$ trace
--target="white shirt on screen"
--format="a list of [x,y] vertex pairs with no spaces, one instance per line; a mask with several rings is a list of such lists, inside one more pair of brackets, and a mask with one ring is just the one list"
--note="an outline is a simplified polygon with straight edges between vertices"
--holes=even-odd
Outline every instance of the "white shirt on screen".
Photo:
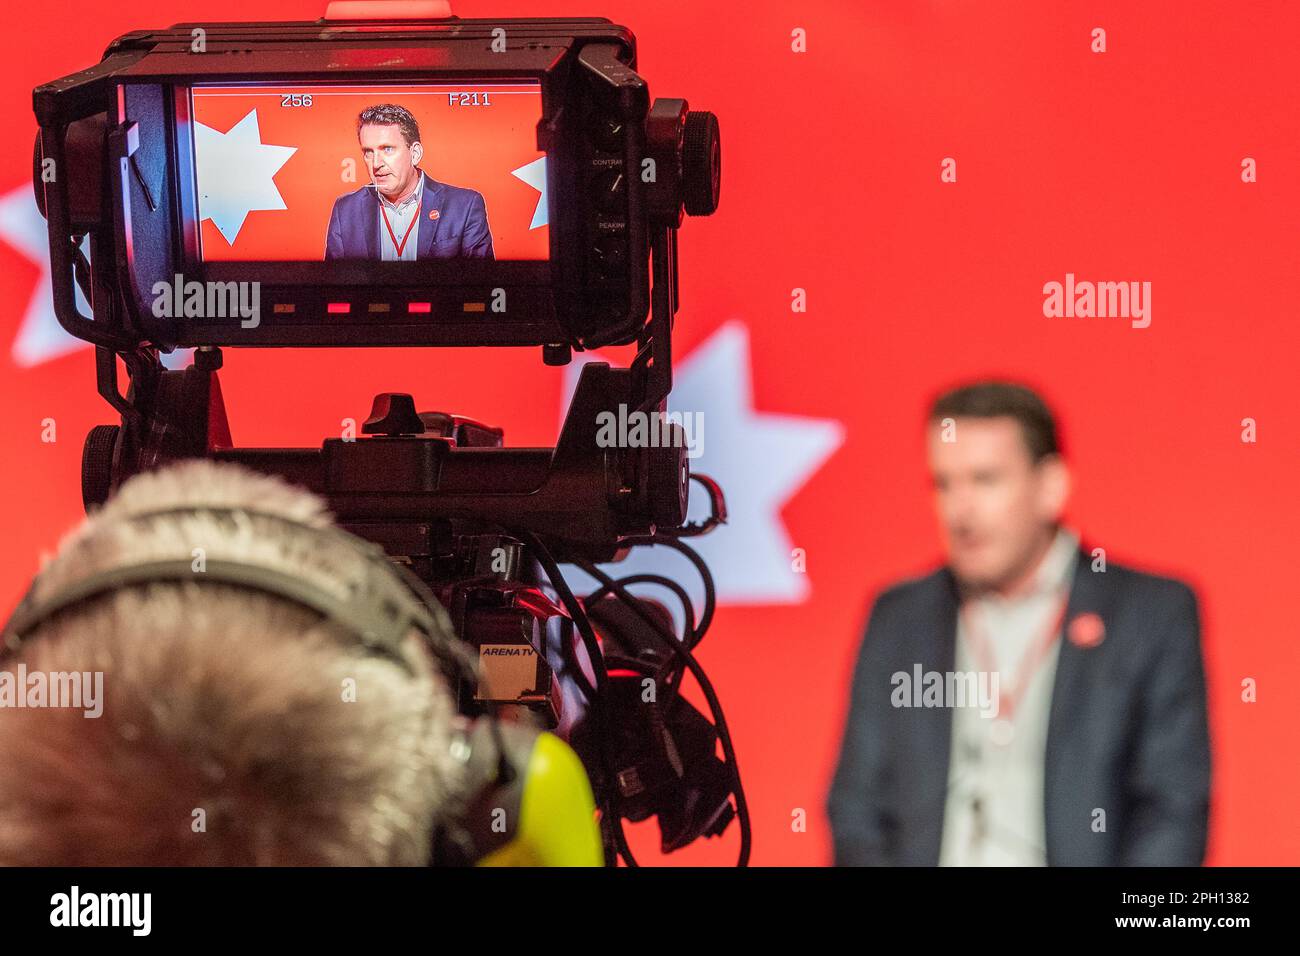
[[[390,202],[376,189],[380,204],[377,225],[380,231],[381,260],[386,261],[415,261],[420,226],[419,213],[425,177],[422,170],[416,188],[406,199],[397,204]],[[407,237],[399,255],[393,239],[394,234],[399,245]]]

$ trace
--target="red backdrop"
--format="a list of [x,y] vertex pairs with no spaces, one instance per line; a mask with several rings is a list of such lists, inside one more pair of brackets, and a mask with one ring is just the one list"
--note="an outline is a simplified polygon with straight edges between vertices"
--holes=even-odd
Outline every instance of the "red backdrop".
[[[1284,607],[1293,600],[1300,509],[1295,504],[1300,422],[1294,385],[1300,350],[1293,299],[1300,270],[1300,85],[1294,52],[1300,9],[1295,3],[996,4],[845,2],[471,2],[460,0],[460,16],[602,14],[635,29],[651,90],[720,114],[725,172],[720,212],[683,228],[676,353],[689,363],[724,332],[749,346],[733,383],[759,414],[710,442],[737,450],[768,425],[839,424],[837,444],[758,506],[808,561],[800,586],[726,600],[700,655],[728,711],[755,821],[755,863],[822,864],[830,855],[822,807],[844,714],[849,669],[869,596],[892,579],[931,567],[941,556],[927,494],[920,419],[935,390],[972,375],[1009,374],[1039,386],[1058,410],[1077,478],[1070,518],[1112,558],[1190,579],[1202,595],[1216,771],[1210,861],[1219,864],[1300,863],[1300,773],[1295,763],[1300,649]],[[5,536],[0,603],[12,606],[38,558],[79,515],[79,449],[87,427],[112,419],[95,394],[91,354],[42,333],[43,266],[30,208],[31,86],[92,64],[115,34],[185,20],[308,19],[321,13],[320,1],[180,0],[163,15],[143,0],[49,3],[13,7],[0,46],[0,117],[14,144],[0,179],[0,300],[4,301],[0,433],[0,524]],[[445,407],[505,426],[510,444],[550,444],[563,401],[563,373],[543,367],[536,350],[235,352],[221,374],[238,444],[313,444],[367,410],[374,391],[411,390],[424,407]],[[1082,279],[1152,282],[1152,325],[1140,330],[1119,319],[1045,319],[1042,286],[1070,272]],[[736,853],[736,832],[672,858],[681,863],[728,863]],[[739,502],[783,465],[779,452],[729,484]],[[717,548],[743,577],[751,556],[732,527]],[[652,860],[652,832],[639,827],[634,844]],[[1242,419],[1257,421],[1258,442],[1241,442]],[[1241,702],[1244,679],[1258,682],[1258,703]],[[943,159],[956,160],[957,182],[941,182]],[[793,289],[806,289],[807,312],[791,311]],[[1106,29],[1107,52],[1091,51],[1095,27]],[[1242,182],[1244,159],[1256,161],[1258,182]],[[791,50],[795,29],[806,30],[806,53]],[[48,418],[58,440],[40,440]]]

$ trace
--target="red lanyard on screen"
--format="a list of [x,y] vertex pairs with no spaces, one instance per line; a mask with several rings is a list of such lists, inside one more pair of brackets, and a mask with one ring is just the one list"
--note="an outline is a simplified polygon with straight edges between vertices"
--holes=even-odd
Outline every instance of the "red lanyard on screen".
[[382,216],[398,256],[400,258],[414,226],[419,219],[420,208],[422,204],[422,197],[417,203],[414,215],[400,243],[399,243],[386,214],[383,202],[380,202]]
[[[1010,720],[1013,716],[1015,706],[1042,663],[1052,645],[1059,636],[1067,609],[1069,594],[1067,589],[1059,600],[1059,608],[1052,618],[1050,627],[1030,650],[1022,662],[1011,690],[1000,694],[998,714]],[[966,623],[966,634],[981,668],[988,674],[996,670],[989,645],[976,628],[970,610],[970,601],[962,605],[961,611]]]

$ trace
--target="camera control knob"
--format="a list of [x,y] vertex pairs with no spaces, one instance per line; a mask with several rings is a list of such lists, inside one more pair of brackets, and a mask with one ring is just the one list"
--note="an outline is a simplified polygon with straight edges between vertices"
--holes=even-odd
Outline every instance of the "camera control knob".
[[626,243],[618,236],[606,236],[597,240],[592,247],[593,258],[602,277],[609,279],[615,279],[623,277],[626,272],[627,258],[627,250]]
[[592,182],[592,196],[598,208],[603,212],[610,214],[619,214],[625,210],[627,189],[625,176],[621,169],[608,169],[596,176]]
[[601,118],[592,128],[591,135],[594,143],[601,151],[621,155],[623,151],[624,138],[626,130],[626,125],[622,118],[613,116]]
[[425,431],[425,425],[416,410],[412,395],[405,393],[380,393],[374,398],[370,415],[362,426],[362,433],[369,435],[380,435],[392,437],[418,435]]
[[682,148],[683,196],[685,210],[688,215],[697,216],[711,215],[717,209],[720,197],[721,163],[720,130],[716,115],[707,111],[688,111],[685,120]]

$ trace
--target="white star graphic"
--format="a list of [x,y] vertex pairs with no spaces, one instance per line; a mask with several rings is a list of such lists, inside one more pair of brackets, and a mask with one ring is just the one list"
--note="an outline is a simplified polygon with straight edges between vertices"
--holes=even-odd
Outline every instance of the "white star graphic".
[[226,240],[233,245],[249,212],[261,210],[283,210],[287,208],[273,178],[298,148],[262,144],[256,110],[253,109],[225,134],[200,123],[195,122],[195,144],[200,220],[211,219]]
[[[40,213],[30,187],[20,186],[0,198],[0,237],[38,267],[40,272],[11,349],[12,360],[20,367],[31,367],[91,345],[71,335],[59,324],[54,310],[47,223]],[[170,369],[183,368],[192,361],[192,349],[183,349],[160,357],[163,365]],[[75,302],[82,315],[91,316],[91,309],[79,287],[74,285]],[[82,243],[82,251],[90,258],[89,238]]]
[[512,171],[513,175],[533,188],[539,191],[539,197],[530,226],[530,230],[548,225],[548,215],[546,173],[546,158],[542,157]]
[[[14,188],[0,199],[0,237],[40,269],[40,276],[27,303],[18,333],[11,348],[14,363],[22,367],[30,367],[89,346],[89,344],[67,333],[58,322],[53,305],[48,231],[46,222],[39,212],[30,183]],[[84,315],[90,315],[90,307],[77,286],[75,294],[78,310]],[[88,240],[82,247],[89,258]]]
[[[750,373],[749,332],[743,321],[730,321],[675,367],[669,411],[702,414],[702,453],[690,462],[692,471],[707,474],[723,487],[728,510],[728,522],[702,537],[685,539],[707,562],[714,577],[719,604],[795,604],[804,602],[811,592],[806,574],[793,570],[792,543],[779,514],[781,509],[843,442],[844,428],[838,421],[754,411]],[[695,571],[683,557],[663,547],[635,549],[624,561],[602,566],[613,577],[645,572],[669,575],[688,590],[699,614],[704,596]],[[580,355],[566,369],[566,407],[584,361],[601,361],[600,356]],[[691,482],[692,520],[703,518],[701,487]],[[673,604],[671,594],[650,586],[642,591]],[[594,586],[594,582],[574,569],[573,580]]]

